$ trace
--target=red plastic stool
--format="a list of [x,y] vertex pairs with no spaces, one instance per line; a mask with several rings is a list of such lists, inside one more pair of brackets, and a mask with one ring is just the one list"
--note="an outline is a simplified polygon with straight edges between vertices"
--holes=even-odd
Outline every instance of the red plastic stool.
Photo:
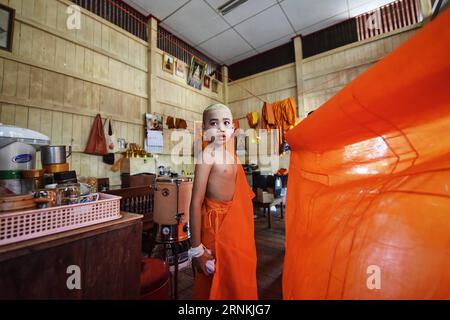
[[170,273],[168,264],[164,261],[159,259],[149,258],[142,261],[142,265],[140,278],[141,292],[141,300],[170,300]]

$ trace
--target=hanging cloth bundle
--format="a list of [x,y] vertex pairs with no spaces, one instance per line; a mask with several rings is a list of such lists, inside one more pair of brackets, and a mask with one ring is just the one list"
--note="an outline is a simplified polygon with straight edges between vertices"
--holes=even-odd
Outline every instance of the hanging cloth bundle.
[[96,155],[105,155],[108,153],[107,148],[105,136],[103,128],[102,121],[100,114],[97,114],[94,120],[93,126],[92,126],[90,134],[84,153]]
[[280,148],[280,152],[284,152],[281,147],[285,141],[285,133],[291,129],[297,124],[298,120],[296,116],[296,103],[294,97],[289,97],[289,98],[272,103],[264,103],[262,110],[261,128],[269,130],[274,129],[278,129],[278,144]]
[[103,162],[110,165],[113,165],[115,161],[115,154],[118,150],[117,140],[114,131],[113,123],[111,118],[107,118],[105,121],[103,128],[104,128],[104,132],[106,143],[108,154],[104,155],[103,158]]
[[246,115],[249,127],[255,130],[254,137],[254,142],[257,143],[258,143],[258,134],[257,129],[259,121],[259,117],[258,112],[251,112]]

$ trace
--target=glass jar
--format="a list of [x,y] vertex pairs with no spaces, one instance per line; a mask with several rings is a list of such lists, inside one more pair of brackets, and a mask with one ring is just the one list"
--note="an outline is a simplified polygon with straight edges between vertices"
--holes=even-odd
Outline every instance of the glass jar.
[[54,189],[39,189],[34,192],[34,200],[37,204],[37,206],[39,209],[52,207],[55,206],[56,202],[56,193]]
[[62,184],[58,184],[56,188],[56,205],[59,206],[75,204],[79,203],[80,199],[80,184],[78,183],[66,183]]
[[43,187],[43,177],[44,173],[43,170],[25,170],[21,172],[25,185],[26,183],[28,189],[32,192],[35,192]]

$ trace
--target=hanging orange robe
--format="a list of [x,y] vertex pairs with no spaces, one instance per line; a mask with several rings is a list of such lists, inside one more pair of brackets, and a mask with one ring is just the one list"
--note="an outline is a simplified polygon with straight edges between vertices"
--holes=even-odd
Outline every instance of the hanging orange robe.
[[402,45],[356,79],[287,134],[291,150],[286,211],[286,252],[283,273],[283,299],[450,299],[450,106],[450,10],[446,10]]
[[213,276],[206,276],[200,272],[196,272],[193,299],[230,300],[257,300],[256,265],[257,260],[254,233],[253,208],[252,199],[254,195],[246,179],[242,166],[238,163],[235,186],[235,190],[233,200],[226,202],[221,202],[213,199],[205,198],[202,209],[202,222],[201,239],[203,244],[212,251],[215,258],[215,272]]

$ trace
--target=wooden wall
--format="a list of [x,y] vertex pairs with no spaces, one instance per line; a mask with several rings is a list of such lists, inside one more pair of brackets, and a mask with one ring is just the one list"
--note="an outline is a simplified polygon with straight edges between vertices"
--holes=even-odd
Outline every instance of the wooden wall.
[[123,137],[129,142],[143,144],[144,128],[143,115],[147,109],[147,43],[118,28],[110,23],[82,9],[81,30],[68,30],[66,26],[67,7],[71,2],[63,0],[0,0],[0,2],[16,9],[16,17],[12,53],[0,50],[0,118],[2,123],[27,127],[50,136],[52,144],[72,145],[74,153],[69,159],[71,168],[77,171],[80,176],[110,177],[112,185],[120,183],[119,175],[111,172],[110,167],[102,162],[100,157],[83,154],[94,117],[99,112],[103,117],[112,115],[116,125],[117,137]]
[[[157,66],[155,75],[156,79],[155,89],[156,97],[156,102],[151,112],[164,115],[164,150],[162,154],[158,156],[157,163],[160,165],[170,166],[179,173],[184,169],[187,172],[194,172],[194,166],[192,162],[190,165],[175,165],[171,160],[171,152],[172,148],[177,142],[171,142],[171,134],[175,129],[169,130],[165,124],[167,116],[171,116],[174,118],[181,118],[186,120],[191,137],[193,140],[194,121],[201,122],[203,110],[212,103],[223,103],[223,84],[219,81],[218,92],[214,94],[211,89],[204,86],[199,90],[187,85],[186,77],[188,71],[186,66],[185,74],[185,78],[163,71],[161,67],[164,53],[158,49],[156,56],[156,62]],[[184,155],[192,155],[190,152]],[[194,158],[190,157],[191,163]]]
[[[284,66],[279,67],[251,76],[235,81],[231,82],[228,87],[229,93],[229,105],[233,113],[234,117],[239,119],[240,127],[245,130],[249,128],[246,116],[248,112],[256,111],[260,114],[264,101],[269,102],[273,102],[287,98],[291,96],[297,96],[297,89],[295,67],[295,62]],[[271,144],[269,143],[260,150],[261,145],[253,146],[252,151],[247,152],[253,157],[255,153],[270,154]],[[274,164],[275,167],[288,167],[288,156],[284,156],[279,159],[279,164]],[[268,167],[264,167],[267,171],[273,171]],[[245,161],[242,157],[240,161]]]
[[[110,177],[112,185],[120,183],[119,174],[110,172],[110,167],[102,162],[100,157],[83,154],[94,117],[97,113],[114,118],[118,138],[125,138],[127,142],[144,143],[144,115],[148,108],[148,43],[83,9],[80,30],[67,30],[67,6],[73,4],[66,0],[0,0],[4,4],[17,9],[12,53],[0,49],[0,121],[39,131],[51,137],[51,144],[72,145],[74,153],[70,160],[70,166],[82,176]],[[416,26],[411,28],[346,46],[302,60],[304,95],[300,96],[300,117],[320,106],[353,79],[416,32]],[[260,111],[264,101],[271,102],[293,96],[297,97],[296,64],[292,63],[232,82],[228,87],[228,103],[243,129],[249,128],[244,115],[251,111]],[[198,90],[187,85],[186,80],[164,72],[160,67],[152,74],[155,100],[151,112],[185,119],[192,134],[194,121],[201,121],[202,110],[211,103],[225,101],[223,84],[219,83],[219,90],[217,94],[206,88]],[[170,150],[174,144],[170,141],[171,130],[164,129],[165,146],[163,154],[158,157],[158,163],[181,171],[181,167],[171,164]],[[156,65],[161,65],[163,52],[157,48],[155,56]],[[194,171],[192,166],[182,167],[187,171]]]
[[295,64],[291,63],[284,66],[279,67],[229,83],[228,89],[229,95],[228,104],[232,111],[235,118],[239,119],[241,128],[245,129],[249,128],[245,117],[248,112],[256,111],[260,112],[263,105],[263,101],[269,102],[273,102],[293,96],[296,96],[296,92],[297,88],[295,72]]
[[[269,102],[273,102],[293,96],[296,98],[300,118],[304,119],[309,111],[315,110],[327,101],[365,70],[388,54],[414,34],[421,25],[415,26],[345,46],[300,61],[303,73],[303,92],[297,93],[296,67],[295,63],[273,69],[229,83],[229,105],[235,117],[239,118],[241,127],[247,130],[248,126],[245,116],[248,112],[257,111],[260,115],[263,104],[262,100]],[[289,156],[280,159],[280,167],[287,168]],[[260,98],[251,95],[247,90]],[[301,102],[297,101],[300,95]]]
[[303,87],[304,92],[303,99],[304,107],[301,115],[303,119],[308,112],[316,109],[322,105],[354,79],[393,50],[412,36],[417,31],[418,25],[408,28],[352,44],[302,60],[303,70]]

